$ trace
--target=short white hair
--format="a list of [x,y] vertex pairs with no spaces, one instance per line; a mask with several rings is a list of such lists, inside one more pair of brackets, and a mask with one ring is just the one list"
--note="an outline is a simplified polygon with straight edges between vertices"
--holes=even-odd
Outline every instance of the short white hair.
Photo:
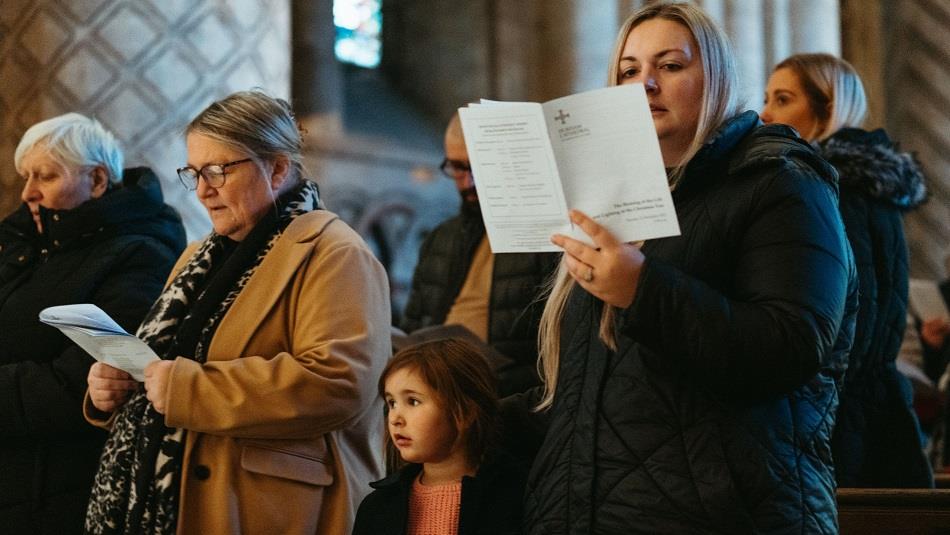
[[35,124],[25,132],[15,151],[14,162],[16,168],[20,173],[23,156],[38,145],[43,145],[54,160],[68,169],[75,170],[84,166],[101,166],[106,170],[110,183],[117,183],[121,180],[123,169],[123,154],[116,137],[96,120],[77,113],[67,113]]

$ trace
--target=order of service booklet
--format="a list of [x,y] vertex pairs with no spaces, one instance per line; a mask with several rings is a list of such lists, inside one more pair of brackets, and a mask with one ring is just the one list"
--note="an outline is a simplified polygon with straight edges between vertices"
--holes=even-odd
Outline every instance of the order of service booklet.
[[40,321],[55,327],[97,360],[104,363],[127,372],[136,380],[140,382],[144,381],[144,368],[151,362],[160,359],[144,341],[128,333],[100,308],[92,304],[75,304],[50,307],[41,311],[39,317]]
[[494,253],[560,251],[549,241],[552,234],[561,233],[591,244],[590,238],[569,221],[568,209],[579,209],[605,227],[619,240],[629,242],[679,235],[680,231],[645,90],[641,83],[592,90],[542,103],[482,101],[459,109],[460,117],[480,206],[491,248]]

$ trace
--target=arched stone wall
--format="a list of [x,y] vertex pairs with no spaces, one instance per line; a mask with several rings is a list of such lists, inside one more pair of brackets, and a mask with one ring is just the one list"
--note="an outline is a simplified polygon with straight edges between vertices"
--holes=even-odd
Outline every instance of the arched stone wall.
[[287,98],[290,86],[290,0],[2,0],[0,10],[0,213],[6,214],[19,203],[19,181],[13,167],[13,152],[24,130],[36,122],[71,110],[96,117],[122,140],[128,165],[149,165],[160,175],[166,200],[180,211],[191,239],[200,236],[210,228],[206,214],[191,194],[179,186],[174,170],[186,160],[181,131],[188,121],[211,101],[237,90],[260,87],[272,94]]

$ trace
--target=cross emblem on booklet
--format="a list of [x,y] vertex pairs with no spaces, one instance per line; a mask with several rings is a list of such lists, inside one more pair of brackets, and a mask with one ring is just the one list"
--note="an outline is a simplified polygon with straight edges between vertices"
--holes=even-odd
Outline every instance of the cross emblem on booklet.
[[480,194],[480,210],[493,253],[556,252],[561,250],[549,240],[552,234],[562,233],[591,245],[590,237],[570,222],[568,208],[576,208],[595,220],[619,241],[630,242],[679,235],[680,231],[645,90],[642,84],[628,84],[592,90],[542,103],[481,101],[459,109],[466,147]]

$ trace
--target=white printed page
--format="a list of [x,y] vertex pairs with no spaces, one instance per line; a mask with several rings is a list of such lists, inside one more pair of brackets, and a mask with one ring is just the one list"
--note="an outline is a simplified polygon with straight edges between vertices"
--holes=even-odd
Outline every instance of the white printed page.
[[492,253],[560,251],[550,241],[551,234],[568,232],[570,225],[565,202],[540,103],[493,103],[481,105],[472,105],[459,111],[482,214]]
[[144,381],[144,368],[151,362],[160,359],[145,342],[128,333],[100,308],[92,304],[76,304],[49,307],[41,311],[39,315],[40,321],[55,327],[98,361],[125,371],[138,381]]
[[144,382],[144,368],[151,362],[160,359],[149,346],[139,339],[129,334],[122,335],[110,334],[91,335],[81,330],[63,326],[58,326],[63,333],[98,361],[127,372],[137,381]]
[[[549,101],[543,105],[552,147],[558,166],[568,208],[580,210],[597,221],[621,241],[628,242],[679,235],[680,231],[646,95],[641,83],[594,90]],[[590,244],[590,238],[576,227],[569,235]]]

